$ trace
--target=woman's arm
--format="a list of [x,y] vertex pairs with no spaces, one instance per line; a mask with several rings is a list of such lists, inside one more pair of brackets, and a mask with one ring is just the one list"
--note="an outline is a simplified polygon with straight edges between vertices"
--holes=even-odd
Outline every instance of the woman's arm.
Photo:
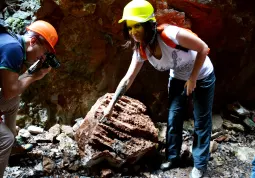
[[104,111],[104,116],[101,121],[104,121],[106,117],[107,118],[111,117],[111,114],[114,106],[117,101],[123,96],[125,92],[129,89],[133,82],[140,70],[143,64],[143,62],[138,62],[136,58],[133,57],[130,65],[128,70],[126,74],[120,82],[113,96],[113,97],[110,102],[106,109]]
[[209,51],[209,49],[206,43],[200,39],[200,38],[184,29],[182,29],[177,33],[176,38],[180,45],[188,49],[190,49],[198,52],[196,57],[194,66],[191,74],[188,80],[185,85],[186,88],[187,86],[187,95],[191,94],[195,88],[196,86],[196,81],[200,71],[201,67],[202,67],[207,55]]

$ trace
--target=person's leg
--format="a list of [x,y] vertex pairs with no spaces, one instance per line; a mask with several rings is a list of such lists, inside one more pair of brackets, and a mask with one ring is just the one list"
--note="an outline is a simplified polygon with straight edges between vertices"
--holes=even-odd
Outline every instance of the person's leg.
[[251,177],[249,178],[255,178],[255,156],[252,162],[252,168]]
[[0,109],[3,114],[5,123],[7,127],[11,130],[14,136],[18,135],[17,134],[16,127],[16,118],[19,106],[20,101],[20,97],[18,96],[15,97],[9,100],[5,100],[3,97],[1,91],[0,93]]
[[4,173],[4,171],[8,163],[8,161],[12,146],[14,142],[14,136],[12,132],[10,130],[4,123],[0,123],[0,178],[2,178]]
[[20,100],[18,96],[13,98],[14,99],[7,100],[3,98],[2,93],[0,90],[0,109],[2,116],[4,119],[0,125],[0,178],[3,176],[4,171],[6,166],[7,166],[10,153],[15,139],[16,134],[16,118]]
[[170,82],[169,91],[169,112],[167,128],[166,143],[166,152],[167,160],[170,161],[179,161],[180,157],[180,153],[182,142],[182,138],[183,122],[187,108],[187,98],[186,93],[184,89],[185,81],[180,80],[172,78],[169,82]]
[[207,168],[207,164],[210,156],[209,153],[210,142],[212,126],[212,107],[214,95],[215,82],[215,78],[214,73],[213,73],[204,79],[200,80],[197,81],[197,85],[196,88],[193,93],[194,116],[194,133],[193,150],[192,148],[194,163],[194,167],[198,169],[199,170],[203,170],[204,172]]

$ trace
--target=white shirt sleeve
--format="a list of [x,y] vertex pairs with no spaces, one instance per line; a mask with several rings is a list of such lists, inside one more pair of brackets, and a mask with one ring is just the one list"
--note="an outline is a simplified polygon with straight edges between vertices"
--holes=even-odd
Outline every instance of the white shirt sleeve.
[[179,43],[176,38],[177,33],[179,32],[181,28],[176,26],[170,25],[168,26],[164,29],[164,30],[166,34],[169,38],[170,39],[176,44],[179,45]]
[[140,53],[136,50],[134,50],[132,58],[132,60],[135,58],[137,62],[144,62],[145,61],[140,55]]

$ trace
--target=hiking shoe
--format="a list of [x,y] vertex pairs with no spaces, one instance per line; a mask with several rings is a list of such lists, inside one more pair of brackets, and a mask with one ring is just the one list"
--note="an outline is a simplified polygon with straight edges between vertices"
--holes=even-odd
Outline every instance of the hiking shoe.
[[25,144],[21,137],[17,136],[14,143],[12,148],[11,155],[22,154],[24,154],[32,150],[33,149],[33,145],[31,144]]
[[21,145],[17,145],[13,146],[11,151],[11,155],[22,154],[24,154],[32,150],[33,146],[32,144],[25,144]]
[[160,169],[164,171],[167,170],[174,168],[176,168],[180,165],[175,161],[168,161],[164,163],[163,162],[160,166]]
[[206,171],[204,170],[198,169],[195,167],[194,166],[190,174],[190,178],[202,178],[204,175]]

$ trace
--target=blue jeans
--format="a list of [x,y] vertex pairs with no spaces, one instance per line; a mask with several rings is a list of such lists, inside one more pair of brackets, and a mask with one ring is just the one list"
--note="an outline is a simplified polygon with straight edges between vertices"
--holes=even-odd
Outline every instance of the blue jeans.
[[249,178],[255,178],[255,156],[252,162],[252,168],[251,177]]
[[[193,147],[192,151],[194,162],[194,166],[199,169],[207,169],[207,163],[210,157],[209,152],[210,141],[212,126],[212,107],[214,95],[215,81],[215,76],[213,71],[210,75],[203,79],[197,81],[195,90],[192,94],[194,111],[193,110],[194,118],[194,134]],[[168,161],[178,161],[180,157],[180,152],[182,143],[182,139],[183,121],[187,112],[187,102],[188,98],[186,94],[186,88],[184,91],[184,86],[186,81],[180,80],[174,78],[170,78],[169,83],[169,111],[167,133],[167,143],[166,153]]]

